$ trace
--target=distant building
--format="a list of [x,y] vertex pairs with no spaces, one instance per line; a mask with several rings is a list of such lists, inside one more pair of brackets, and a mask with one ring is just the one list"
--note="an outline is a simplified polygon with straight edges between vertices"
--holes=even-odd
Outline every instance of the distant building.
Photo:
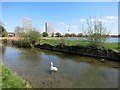
[[27,32],[32,29],[32,19],[30,18],[24,18],[22,19],[23,25],[23,31],[26,32]]
[[8,32],[8,37],[15,37],[17,35],[13,32]]
[[54,24],[50,22],[46,22],[48,23],[45,23],[45,29],[48,34],[48,36],[52,37],[52,35],[54,32]]

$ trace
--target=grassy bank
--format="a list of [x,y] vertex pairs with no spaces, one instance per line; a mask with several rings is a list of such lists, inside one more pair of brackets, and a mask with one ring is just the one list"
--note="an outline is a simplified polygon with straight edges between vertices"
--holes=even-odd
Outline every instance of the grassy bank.
[[28,84],[28,82],[19,77],[15,74],[13,73],[11,69],[10,69],[4,65],[0,63],[0,68],[2,68],[2,70],[0,70],[0,80],[2,77],[2,83],[0,83],[0,86],[3,88],[31,88],[30,84]]
[[[64,40],[60,39],[57,40],[53,39],[42,39],[40,43],[43,44],[47,43],[45,44],[55,45],[59,45],[60,43],[64,43],[68,46],[77,46],[75,45],[80,46],[78,45],[82,46],[86,46],[90,43],[86,41],[75,40],[77,41]],[[111,43],[105,42],[104,45],[105,48],[110,49],[116,50],[120,50],[120,47],[117,46],[119,46],[118,43]]]

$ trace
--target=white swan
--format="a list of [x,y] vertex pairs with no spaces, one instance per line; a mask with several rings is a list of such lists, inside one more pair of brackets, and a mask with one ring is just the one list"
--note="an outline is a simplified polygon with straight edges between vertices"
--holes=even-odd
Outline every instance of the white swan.
[[103,63],[105,60],[106,59],[103,59],[99,60]]
[[58,68],[53,66],[53,62],[50,62],[50,67],[51,65],[50,70],[53,71],[58,71]]

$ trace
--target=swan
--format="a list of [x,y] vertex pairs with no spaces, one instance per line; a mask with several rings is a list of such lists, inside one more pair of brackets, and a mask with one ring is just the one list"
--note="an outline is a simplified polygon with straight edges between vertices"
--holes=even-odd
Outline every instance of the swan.
[[103,62],[106,60],[104,59],[99,60],[102,62]]
[[58,71],[58,68],[53,66],[53,62],[50,62],[50,67],[51,65],[50,70],[53,71]]

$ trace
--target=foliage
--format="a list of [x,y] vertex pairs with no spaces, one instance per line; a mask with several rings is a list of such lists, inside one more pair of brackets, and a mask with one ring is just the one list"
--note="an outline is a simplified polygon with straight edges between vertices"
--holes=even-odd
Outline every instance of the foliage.
[[7,44],[8,39],[7,41],[7,39],[2,39],[2,43]]
[[62,36],[61,33],[57,32],[55,35],[57,36],[55,37],[61,37]]
[[31,47],[35,45],[33,44],[39,43],[41,38],[41,36],[39,32],[35,30],[31,30],[28,32],[23,32],[19,33],[19,40],[14,42],[14,44],[20,47],[26,47],[24,48],[28,47]]
[[18,34],[21,32],[22,32],[22,28],[19,26],[18,25],[15,29],[15,33]]
[[98,47],[102,47],[103,44],[109,35],[109,31],[107,31],[107,26],[104,25],[106,24],[102,22],[102,18],[101,20],[97,20],[97,19],[92,22],[91,19],[89,20],[87,20],[87,30],[84,30],[84,32],[87,37],[86,39],[89,41],[90,46],[92,46],[96,48]]
[[7,31],[5,29],[2,33],[2,37],[7,37],[8,35]]
[[2,88],[31,88],[30,84],[28,84],[28,82],[24,80],[21,78],[20,78],[13,73],[12,70],[11,70],[7,67],[3,65],[0,63],[0,67],[2,67],[2,76],[0,74],[0,77],[2,77],[2,85],[1,84]]
[[66,32],[65,37],[70,37],[70,35],[71,34],[67,33]]
[[76,34],[75,33],[71,33],[70,37],[71,36],[72,37],[76,37]]
[[3,26],[0,25],[0,36],[5,37],[7,37],[8,34],[6,30]]
[[76,36],[81,37],[83,36],[83,33],[80,33]]
[[52,33],[52,37],[54,37],[54,33]]
[[47,37],[48,35],[48,33],[47,32],[43,32],[42,35],[43,37]]

